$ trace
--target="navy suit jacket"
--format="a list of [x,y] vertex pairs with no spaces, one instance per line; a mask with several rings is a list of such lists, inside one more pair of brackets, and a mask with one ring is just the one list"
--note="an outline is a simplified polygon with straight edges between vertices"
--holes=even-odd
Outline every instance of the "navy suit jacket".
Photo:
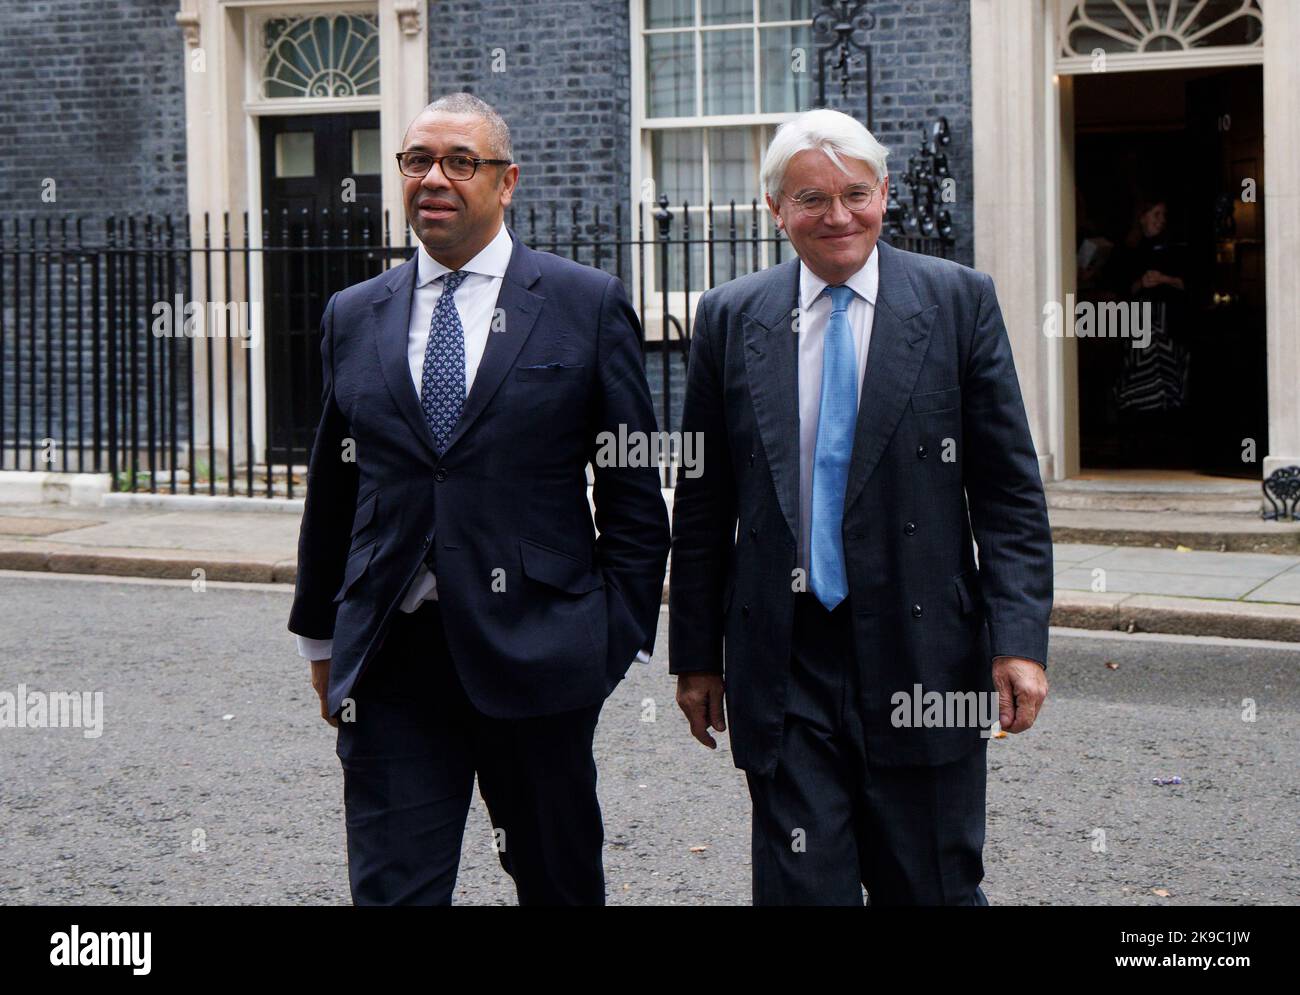
[[[868,756],[872,763],[937,765],[955,760],[978,743],[979,728],[900,728],[891,723],[894,693],[991,691],[991,657],[1006,654],[1046,662],[1053,575],[1051,540],[1042,485],[1005,328],[989,276],[952,262],[907,252],[879,242],[879,286],[852,452],[842,525],[856,661],[862,680]],[[710,290],[701,298],[691,344],[682,430],[704,434],[703,473],[680,479],[675,490],[670,595],[670,670],[724,673],[732,754],[737,766],[761,774],[771,774],[778,760],[788,688],[794,603],[799,504],[799,440],[797,343],[791,316],[798,306],[798,258]],[[980,550],[976,568],[972,531]]]
[[654,646],[669,539],[667,514],[655,466],[596,466],[594,472],[595,530],[585,474],[603,431],[654,433],[656,426],[639,343],[638,321],[619,279],[592,268],[526,247],[511,230],[514,249],[497,298],[496,319],[458,424],[444,454],[438,454],[409,371],[407,343],[417,258],[332,296],[322,317],[323,412],[312,450],[298,551],[297,583],[288,629],[305,637],[333,639],[327,707],[334,715],[378,650],[419,565],[433,546],[439,602],[450,654],[467,695],[479,711],[496,718],[519,718],[558,713],[600,703],[622,679],[638,650]]

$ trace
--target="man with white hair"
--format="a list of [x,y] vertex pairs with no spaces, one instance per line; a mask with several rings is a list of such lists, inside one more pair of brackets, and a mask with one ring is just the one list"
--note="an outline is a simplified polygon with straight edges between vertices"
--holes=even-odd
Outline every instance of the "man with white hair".
[[729,716],[734,763],[746,771],[753,807],[753,896],[755,904],[861,904],[864,886],[871,904],[988,904],[982,889],[988,715],[977,704],[997,705],[1002,729],[1015,734],[1031,727],[1048,691],[1045,670],[1052,591],[1052,549],[1044,496],[1010,347],[990,277],[956,263],[902,251],[879,240],[888,195],[887,151],[861,124],[845,114],[821,108],[801,115],[778,129],[762,166],[767,205],[799,257],[710,290],[700,300],[691,346],[682,427],[707,443],[700,474],[679,480],[674,503],[670,598],[670,667],[693,736],[712,749]]

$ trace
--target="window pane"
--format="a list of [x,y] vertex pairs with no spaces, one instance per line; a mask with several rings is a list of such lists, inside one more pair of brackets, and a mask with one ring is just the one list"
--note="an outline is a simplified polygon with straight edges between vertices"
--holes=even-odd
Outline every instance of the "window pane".
[[812,0],[761,0],[760,11],[760,19],[764,21],[811,20],[812,14]]
[[767,112],[794,112],[807,109],[811,106],[812,77],[815,67],[816,52],[812,42],[810,26],[799,26],[784,28],[760,28],[760,48],[762,63],[762,111]]
[[692,129],[657,131],[652,134],[652,165],[656,196],[666,194],[673,206],[678,206],[684,201],[697,206],[703,201],[702,153],[701,131]]
[[277,178],[309,177],[314,175],[314,132],[284,132],[276,135],[275,152],[275,174]]
[[380,129],[356,129],[351,132],[352,140],[352,173],[357,174],[376,174],[381,172],[380,137]]
[[646,93],[647,115],[653,117],[695,116],[695,80],[694,35],[690,32],[645,35],[646,63]]
[[710,176],[710,195],[715,205],[724,206],[734,199],[738,206],[747,206],[758,196],[757,165],[754,159],[752,132],[748,129],[727,128],[709,130]]
[[705,24],[752,23],[754,15],[753,8],[753,0],[701,0],[701,22]]
[[755,109],[753,95],[753,30],[703,31],[702,57],[704,70],[704,114],[712,115],[753,113]]
[[694,18],[694,0],[645,0],[645,28],[659,28],[692,26]]

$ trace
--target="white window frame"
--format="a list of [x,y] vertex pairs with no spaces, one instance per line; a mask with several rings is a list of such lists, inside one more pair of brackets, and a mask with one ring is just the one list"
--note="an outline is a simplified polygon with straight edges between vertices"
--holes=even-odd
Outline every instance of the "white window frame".
[[[752,0],[752,16],[749,21],[701,25],[701,0],[694,0],[694,22],[691,27],[645,28],[645,0],[630,0],[631,106],[631,169],[629,231],[635,236],[638,204],[645,218],[641,239],[653,241],[656,233],[655,213],[659,191],[654,187],[652,141],[655,131],[692,130],[701,131],[702,202],[691,207],[692,217],[704,217],[711,194],[711,169],[708,133],[713,128],[748,128],[756,152],[755,167],[761,163],[761,155],[777,126],[796,117],[798,112],[762,112],[722,115],[704,115],[703,40],[704,32],[746,29],[752,31],[753,107],[760,108],[762,99],[761,28],[810,26],[812,20],[760,21],[761,0]],[[695,46],[695,116],[647,117],[644,39],[647,35],[681,33],[692,32]],[[644,284],[647,304],[642,318],[647,340],[660,341],[663,337],[662,291],[656,287],[657,246],[646,247],[644,270],[634,248],[631,263],[633,301],[639,301]],[[688,301],[682,290],[668,292],[669,309],[676,315],[694,314],[705,287],[692,287]],[[761,238],[770,237],[773,231],[761,188],[757,182]],[[721,222],[729,222],[729,205],[714,205],[715,234]],[[668,210],[674,215],[673,232],[680,232],[682,206],[670,202]],[[765,242],[760,244],[761,266],[770,265],[772,246]],[[810,45],[808,73],[814,73],[815,54]],[[750,205],[743,207],[748,229]]]

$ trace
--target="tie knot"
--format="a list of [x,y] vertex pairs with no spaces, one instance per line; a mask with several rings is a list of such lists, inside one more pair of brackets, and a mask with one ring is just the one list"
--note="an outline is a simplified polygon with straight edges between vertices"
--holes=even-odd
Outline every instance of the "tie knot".
[[451,271],[443,275],[444,290],[449,293],[453,293],[468,275],[465,271]]
[[839,312],[846,311],[853,297],[854,293],[852,289],[846,285],[836,285],[827,287],[832,301],[832,312]]

